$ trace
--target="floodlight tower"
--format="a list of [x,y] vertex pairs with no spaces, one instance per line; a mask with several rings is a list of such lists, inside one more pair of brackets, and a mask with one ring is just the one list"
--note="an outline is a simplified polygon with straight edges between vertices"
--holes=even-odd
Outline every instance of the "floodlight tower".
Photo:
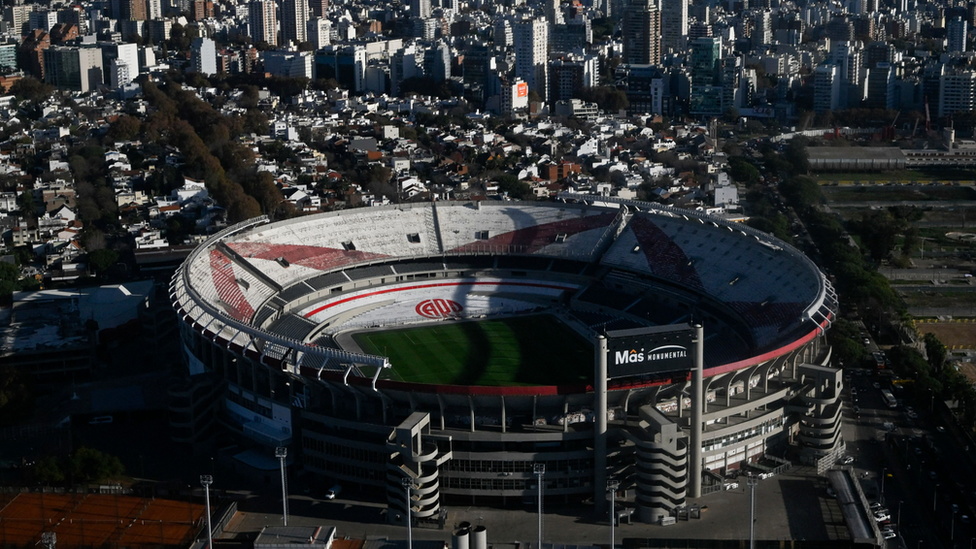
[[406,496],[405,502],[406,504],[406,518],[408,530],[408,542],[407,549],[412,549],[412,516],[411,495],[411,491],[415,486],[414,480],[408,476],[401,479],[401,483],[405,490]]
[[212,536],[211,513],[209,497],[209,487],[213,481],[213,477],[210,475],[200,475],[200,483],[205,489],[205,495],[207,526],[208,544],[206,549],[212,549]]
[[538,480],[537,488],[538,494],[538,549],[542,549],[543,531],[543,485],[545,470],[545,463],[536,463],[533,467],[533,471]]
[[275,452],[275,456],[279,459],[280,464],[283,504],[283,525],[288,526],[288,502],[286,478],[285,465],[285,460],[287,456],[287,447],[276,447]]
[[612,479],[607,481],[607,491],[610,495],[610,528],[611,540],[610,549],[614,549],[615,545],[615,533],[614,531],[616,519],[615,512],[615,493],[619,486],[619,481],[615,479]]

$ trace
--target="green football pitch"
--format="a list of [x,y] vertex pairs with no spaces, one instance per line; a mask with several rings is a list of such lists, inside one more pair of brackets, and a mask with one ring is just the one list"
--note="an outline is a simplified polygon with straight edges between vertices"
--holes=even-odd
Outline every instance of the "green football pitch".
[[593,367],[593,345],[552,315],[533,315],[494,320],[453,322],[445,321],[426,326],[386,331],[364,332],[352,335],[354,340],[364,352],[388,357],[393,368],[389,378],[416,383],[490,386],[549,385],[591,383]]

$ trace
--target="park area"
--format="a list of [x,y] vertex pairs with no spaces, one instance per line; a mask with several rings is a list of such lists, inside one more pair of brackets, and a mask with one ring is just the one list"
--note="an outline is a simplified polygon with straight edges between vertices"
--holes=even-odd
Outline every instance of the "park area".
[[392,368],[388,379],[416,383],[454,385],[499,386],[564,385],[588,384],[592,382],[593,364],[593,345],[553,315],[533,315],[481,321],[443,321],[423,326],[394,330],[359,332],[352,337],[363,352],[389,357]]

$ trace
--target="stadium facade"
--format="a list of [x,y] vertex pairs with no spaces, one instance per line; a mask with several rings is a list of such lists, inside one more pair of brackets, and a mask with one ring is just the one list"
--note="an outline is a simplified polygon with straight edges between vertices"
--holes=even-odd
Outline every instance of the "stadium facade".
[[[184,358],[190,375],[221,379],[221,424],[258,447],[289,446],[303,471],[365,494],[386,492],[390,521],[405,520],[403,479],[410,478],[413,517],[436,521],[443,505],[454,503],[491,505],[534,500],[540,478],[547,500],[604,502],[608,476],[634,496],[639,519],[652,523],[700,495],[723,488],[722,475],[743,467],[764,468],[763,456],[787,454],[812,464],[829,464],[841,451],[841,372],[829,366],[830,352],[825,339],[837,302],[829,281],[805,255],[764,233],[698,213],[638,202],[569,195],[559,203],[441,202],[348,210],[275,222],[259,217],[226,229],[195,249],[171,281],[171,297],[179,316]],[[350,347],[348,333],[415,323],[529,313],[548,311],[591,339],[604,330],[688,323],[703,326],[703,377],[695,384],[690,373],[631,376],[607,380],[605,435],[595,436],[600,383],[522,386],[436,385],[396,380],[396,364]],[[692,446],[693,422],[699,422],[701,440]]]

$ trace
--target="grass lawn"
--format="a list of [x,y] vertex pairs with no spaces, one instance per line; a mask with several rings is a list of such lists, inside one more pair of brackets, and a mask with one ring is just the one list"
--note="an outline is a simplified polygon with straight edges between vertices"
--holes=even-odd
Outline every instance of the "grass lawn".
[[824,187],[823,191],[828,202],[832,204],[849,202],[860,203],[867,201],[915,201],[920,202],[936,200],[971,200],[976,199],[976,190],[969,187],[953,186],[889,187],[859,187],[855,188],[839,187]]
[[493,386],[577,384],[591,382],[593,369],[593,345],[552,315],[534,315],[476,322],[443,321],[432,325],[394,330],[357,333],[352,337],[364,352],[389,357],[392,367],[392,379],[418,383]]

